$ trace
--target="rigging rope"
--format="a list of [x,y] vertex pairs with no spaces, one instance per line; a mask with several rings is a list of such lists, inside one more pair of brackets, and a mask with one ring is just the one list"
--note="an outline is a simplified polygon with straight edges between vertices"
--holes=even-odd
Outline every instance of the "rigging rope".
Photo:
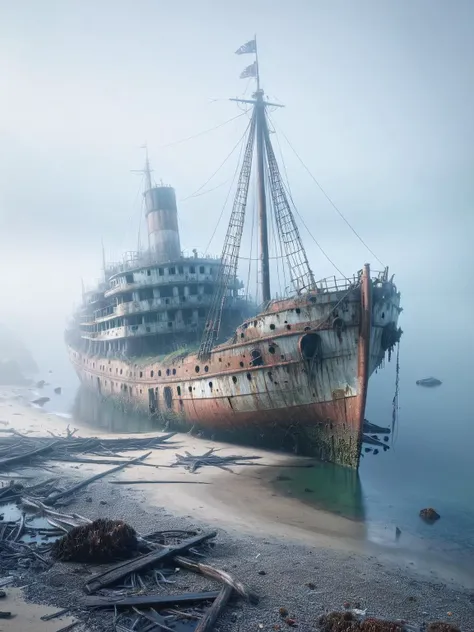
[[243,141],[247,135],[250,125],[250,121],[244,132],[232,149],[223,161],[219,166],[205,182],[197,189],[191,194],[186,197],[180,201],[184,201],[196,196],[214,177],[221,169],[231,157],[237,148]]
[[293,208],[298,216],[309,235],[323,255],[334,268],[343,278],[347,279],[347,277],[329,256],[314,236],[300,214],[297,208],[292,195],[286,165],[280,143],[278,134],[276,132],[275,126],[269,115],[269,119],[273,126],[283,168],[286,180],[284,184],[286,190],[293,207]]
[[206,134],[214,131],[224,126],[240,117],[245,115],[247,113],[247,109],[245,111],[217,125],[212,128],[207,129],[194,135],[169,143],[160,146],[159,149],[171,147],[194,139]]
[[395,391],[392,403],[392,426],[391,431],[392,439],[392,447],[395,441],[394,432],[396,425],[398,431],[398,427],[397,420],[398,422],[399,404],[399,384],[400,364],[399,360],[400,354],[400,341],[398,341],[397,346],[396,371],[395,387]]
[[249,129],[251,123],[250,121],[248,125],[244,135],[241,139],[241,147],[238,160],[236,166],[233,176],[232,181],[230,186],[218,219],[208,243],[205,252],[209,252],[209,248],[216,233],[219,225],[222,218],[233,187],[235,181],[239,170],[240,164],[241,159],[244,146],[243,140],[245,135]]
[[[353,227],[326,192],[322,186],[311,172],[289,140],[283,131],[279,130],[292,150],[296,157],[323,194],[333,208],[347,225],[354,234],[364,246],[371,255],[385,268],[384,264],[370,248],[357,231]],[[273,127],[275,126],[272,120]]]

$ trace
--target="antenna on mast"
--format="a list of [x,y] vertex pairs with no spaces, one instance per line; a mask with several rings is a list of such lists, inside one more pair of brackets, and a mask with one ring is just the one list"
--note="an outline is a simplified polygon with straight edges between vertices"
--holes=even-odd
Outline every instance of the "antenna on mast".
[[142,173],[145,177],[146,190],[149,190],[153,188],[152,176],[151,175],[153,171],[151,168],[149,159],[148,148],[147,144],[143,144],[140,148],[145,150],[145,164],[143,169],[139,170],[132,170],[132,173]]

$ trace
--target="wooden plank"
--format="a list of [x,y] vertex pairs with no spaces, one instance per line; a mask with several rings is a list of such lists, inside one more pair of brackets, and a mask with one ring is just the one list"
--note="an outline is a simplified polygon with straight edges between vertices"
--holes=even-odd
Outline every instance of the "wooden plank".
[[218,618],[225,608],[233,592],[233,588],[226,584],[221,590],[218,596],[213,603],[204,616],[199,622],[194,632],[210,632],[214,629],[214,625]]
[[111,598],[96,596],[90,596],[83,598],[82,603],[89,608],[112,608],[116,607],[119,609],[126,608],[130,608],[134,606],[158,606],[162,608],[166,606],[171,606],[176,604],[193,603],[212,600],[216,599],[220,593],[216,591],[193,593],[186,593],[175,595],[167,595],[159,594],[131,596],[133,597]]
[[80,489],[101,478],[118,471],[129,465],[132,465],[141,461],[148,457],[151,453],[151,451],[141,456],[130,460],[122,464],[86,479],[66,490],[48,497],[44,502],[45,505],[51,505],[61,498],[71,495]]
[[130,560],[116,564],[104,572],[97,574],[88,580],[84,586],[85,590],[88,594],[92,594],[98,590],[118,581],[130,573],[139,571],[152,566],[168,558],[173,557],[188,550],[193,547],[215,537],[218,533],[214,531],[207,534],[197,536],[190,538],[175,546],[167,546]]
[[0,460],[0,468],[8,469],[12,465],[46,452],[52,449],[60,441],[54,441],[46,446],[41,447],[31,451]]

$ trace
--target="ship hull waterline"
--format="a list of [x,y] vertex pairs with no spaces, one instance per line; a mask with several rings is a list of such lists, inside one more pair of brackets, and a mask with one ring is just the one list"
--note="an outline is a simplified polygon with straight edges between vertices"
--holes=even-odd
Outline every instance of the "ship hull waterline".
[[147,413],[177,430],[202,429],[217,438],[272,447],[290,447],[299,453],[353,468],[359,465],[362,436],[369,377],[382,361],[388,348],[393,347],[399,311],[399,295],[390,281],[374,288],[367,265],[357,287],[272,303],[268,309],[237,328],[233,341],[216,347],[205,360],[191,354],[147,362],[94,355],[69,346],[70,358],[83,386],[106,400],[112,399],[124,406]]

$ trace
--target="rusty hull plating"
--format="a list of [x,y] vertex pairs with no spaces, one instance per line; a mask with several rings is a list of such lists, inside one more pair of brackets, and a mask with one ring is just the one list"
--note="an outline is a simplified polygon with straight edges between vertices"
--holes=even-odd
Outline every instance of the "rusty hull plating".
[[384,275],[371,280],[367,264],[360,274],[358,283],[281,300],[271,301],[261,313],[239,326],[231,340],[213,349],[205,360],[194,354],[172,355],[158,363],[92,356],[69,346],[71,359],[83,386],[101,395],[148,412],[178,428],[202,427],[222,436],[230,435],[239,440],[268,439],[271,445],[288,438],[298,452],[354,468],[358,468],[369,377],[398,340],[401,332],[397,327],[400,297],[394,284]]

